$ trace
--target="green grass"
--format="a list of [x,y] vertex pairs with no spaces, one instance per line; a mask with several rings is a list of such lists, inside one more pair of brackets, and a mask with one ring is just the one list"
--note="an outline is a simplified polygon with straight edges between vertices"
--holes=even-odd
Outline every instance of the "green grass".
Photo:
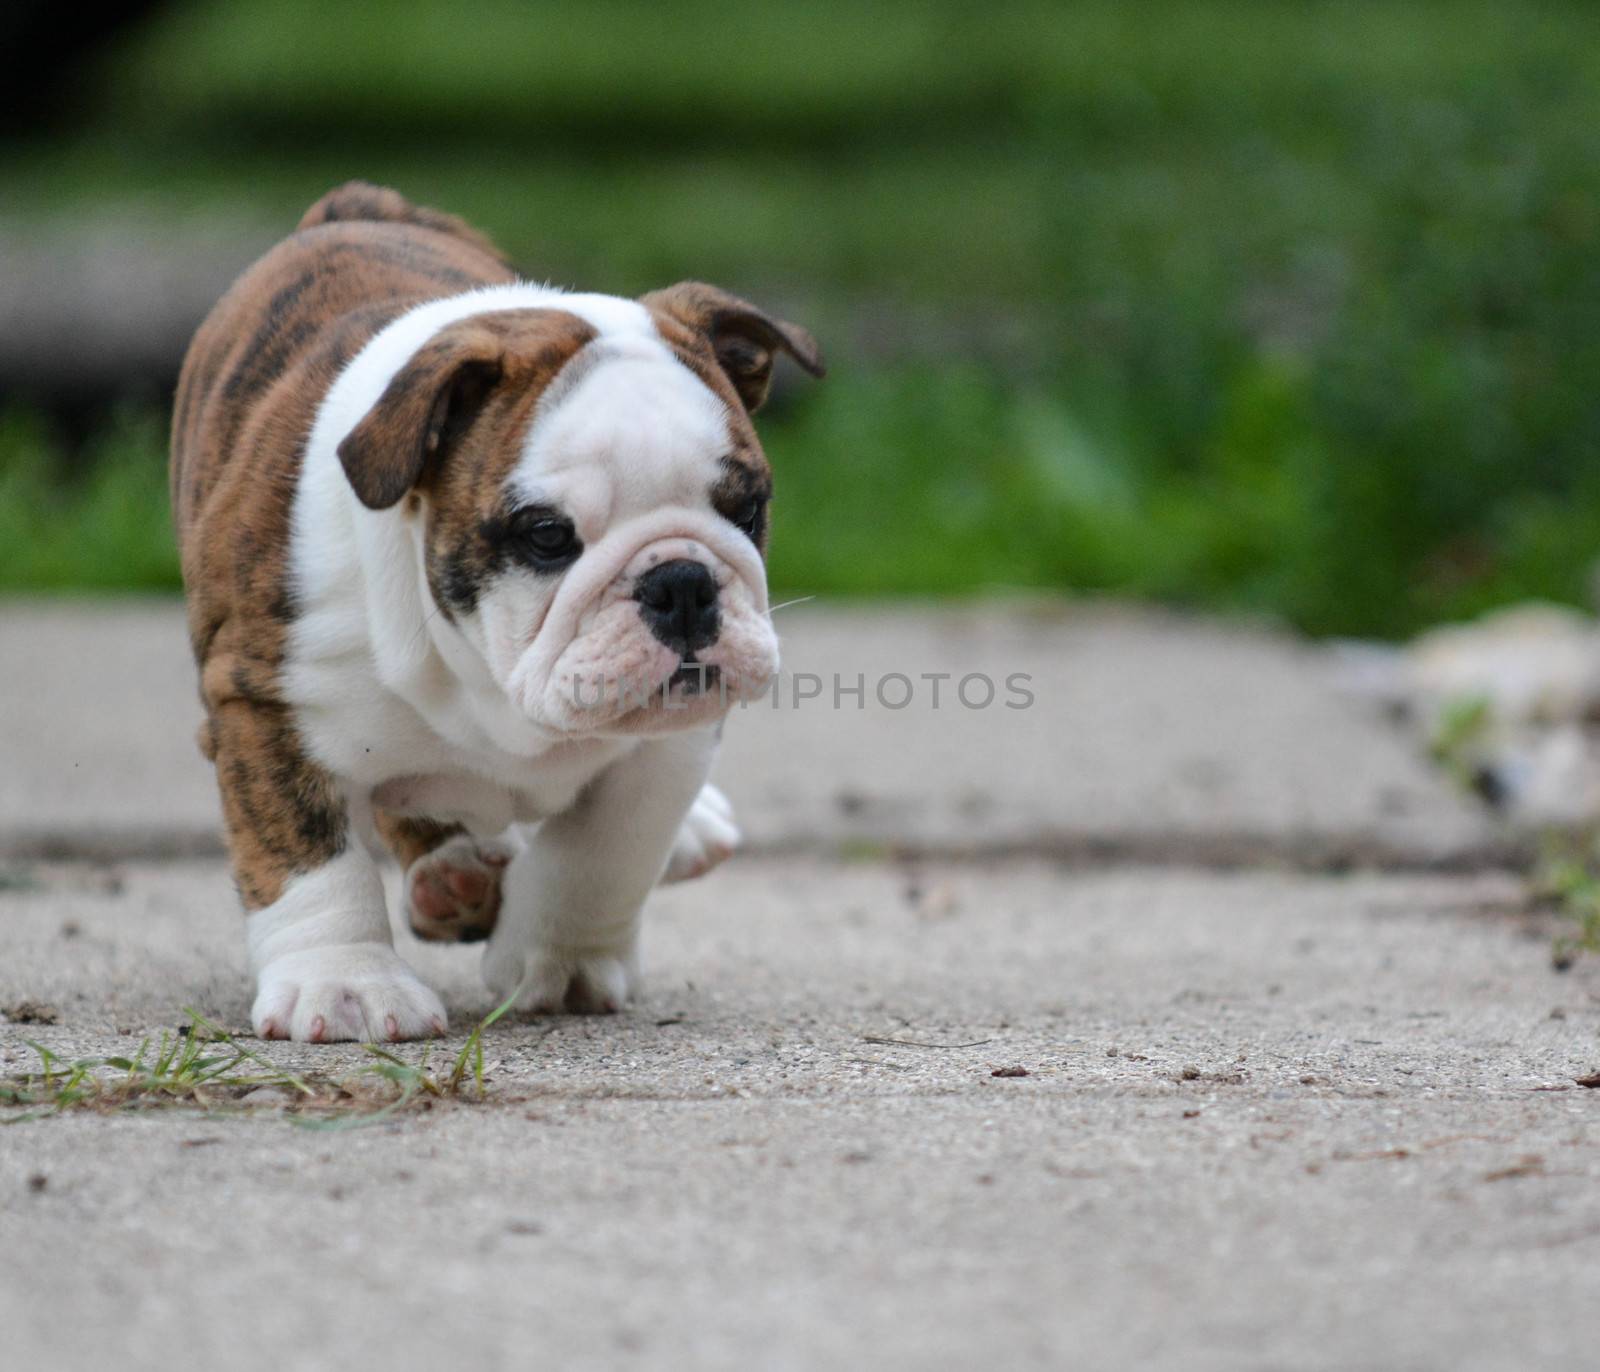
[[[1172,463],[1130,417],[1073,400],[1047,385],[1005,381],[978,367],[842,371],[762,424],[777,475],[770,570],[775,596],[950,595],[1051,588],[1130,593],[1180,605],[1282,615],[1317,632],[1398,634],[1438,619],[1465,616],[1513,595],[1582,602],[1587,569],[1600,548],[1600,472],[1573,481],[1573,497],[1528,490],[1484,502],[1468,567],[1458,569],[1448,552],[1463,533],[1431,529],[1409,505],[1426,463],[1333,456],[1311,428],[1297,382],[1255,377],[1191,462]],[[0,591],[176,590],[180,583],[168,513],[162,416],[130,413],[108,431],[74,478],[59,476],[66,461],[39,422],[15,413],[0,419]]]
[[1532,896],[1571,924],[1570,930],[1555,937],[1551,955],[1558,970],[1568,970],[1582,953],[1600,953],[1600,834],[1564,835],[1549,839],[1530,881]]
[[1493,702],[1489,697],[1472,692],[1446,701],[1433,728],[1429,743],[1430,756],[1463,791],[1480,792],[1489,747],[1492,743],[1494,724]]
[[[835,375],[766,425],[780,475],[773,579],[784,593],[970,593],[998,585],[1124,592],[1275,613],[1313,632],[1395,635],[1525,595],[1581,602],[1587,565],[1600,551],[1600,347],[1600,12],[1558,0],[1109,0],[751,6],[716,1],[334,6],[302,0],[174,5],[83,76],[76,126],[2,150],[0,192],[8,217],[40,227],[129,213],[146,226],[229,219],[282,232],[327,185],[359,173],[465,214],[492,230],[532,274],[625,293],[696,275],[778,301],[828,343]],[[159,534],[156,418],[134,416],[104,439],[108,474],[61,489],[50,438],[18,439],[15,415],[0,442],[0,494],[20,490],[0,539],[0,587],[170,586],[173,564]]]
[[362,1046],[372,1060],[336,1078],[320,1071],[301,1074],[288,1071],[243,1044],[194,1010],[186,1011],[190,1022],[181,1033],[163,1032],[157,1044],[146,1037],[132,1057],[108,1056],[66,1061],[41,1044],[28,1041],[40,1060],[38,1071],[0,1078],[0,1124],[24,1123],[73,1110],[115,1111],[179,1106],[213,1113],[250,1110],[246,1097],[262,1088],[273,1088],[287,1096],[287,1118],[297,1126],[322,1130],[340,1130],[377,1123],[426,1100],[472,1098],[467,1083],[475,1083],[477,1100],[484,1098],[483,1032],[509,1010],[509,1000],[478,1022],[459,1052],[447,1077],[439,1078],[430,1067],[430,1049],[425,1046],[417,1063],[410,1063],[391,1050],[369,1043]]
[[0,591],[122,590],[164,591],[182,586],[168,506],[164,416],[148,412],[125,412],[98,436],[71,477],[63,450],[44,422],[23,410],[0,411]]

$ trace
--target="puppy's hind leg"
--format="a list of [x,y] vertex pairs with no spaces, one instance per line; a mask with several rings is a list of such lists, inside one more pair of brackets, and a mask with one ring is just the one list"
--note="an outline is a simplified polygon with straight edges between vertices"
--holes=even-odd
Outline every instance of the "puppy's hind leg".
[[462,826],[409,817],[398,817],[379,810],[375,827],[404,869],[403,907],[412,931],[424,940],[467,943],[484,941],[492,933],[500,914],[502,874],[518,847],[510,838],[494,840],[473,838]]
[[261,697],[245,698],[233,687],[210,700],[210,732],[235,878],[248,913],[247,937],[257,990],[250,1017],[260,1036],[316,1042],[336,1040],[397,1040],[444,1033],[447,1021],[441,1001],[394,952],[381,879],[372,857],[352,837],[345,798],[333,778],[305,756],[286,711]]
[[[430,941],[476,943],[491,936],[500,916],[504,870],[521,846],[513,830],[498,839],[475,838],[459,825],[377,811],[376,829],[403,869],[402,907],[416,937]],[[702,876],[730,857],[742,840],[729,803],[717,786],[705,784],[681,824],[659,883],[665,885]]]

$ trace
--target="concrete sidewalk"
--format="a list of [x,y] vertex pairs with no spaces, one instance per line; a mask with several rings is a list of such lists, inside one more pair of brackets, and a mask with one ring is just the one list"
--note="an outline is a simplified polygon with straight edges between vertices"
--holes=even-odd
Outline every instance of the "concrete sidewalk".
[[[1600,1066],[1600,979],[1586,963],[1564,979],[1549,971],[1548,932],[1520,915],[1521,888],[1508,877],[1307,877],[1138,869],[1075,876],[1042,862],[951,866],[766,859],[661,893],[651,917],[646,997],[621,1017],[497,1024],[487,1033],[490,1097],[344,1133],[307,1133],[270,1108],[246,1117],[167,1111],[48,1118],[0,1132],[0,1315],[14,1366],[304,1368],[971,1368],[1569,1368],[1589,1365],[1600,1325],[1592,1290],[1600,1235],[1600,1096],[1572,1080]],[[35,889],[0,895],[7,940],[0,1005],[44,999],[61,1021],[0,1030],[5,1070],[31,1062],[24,1034],[63,1054],[122,1053],[193,1003],[240,1027],[248,1005],[227,874],[212,864],[128,866],[113,881],[82,866],[34,869]],[[463,1026],[487,1005],[470,949],[409,948]],[[336,1071],[360,1063],[359,1049],[267,1045],[275,1061]]]
[[[1335,693],[1329,657],[1282,635],[1149,612],[1045,605],[917,610],[792,608],[780,612],[787,677],[770,702],[735,712],[717,768],[754,850],[821,851],[889,845],[930,851],[1175,861],[1470,865],[1496,859],[1504,840],[1420,758],[1414,738]],[[180,606],[156,602],[113,607],[0,606],[0,707],[6,754],[0,773],[0,852],[20,856],[124,856],[218,852],[215,785],[193,742],[200,715]],[[967,676],[969,701],[985,699],[984,679],[996,690],[988,708],[966,708],[957,695]]]
[[[46,1368],[430,1368],[1139,1368],[1560,1369],[1590,1365],[1600,1332],[1600,1093],[1577,1084],[1600,1069],[1600,969],[1551,970],[1549,917],[1531,913],[1500,833],[1424,764],[1408,736],[1335,694],[1324,653],[1270,633],[1140,612],[1012,608],[784,613],[790,694],[734,718],[720,768],[752,850],[706,880],[658,892],[648,915],[644,996],[615,1018],[503,1021],[486,1032],[489,1094],[333,1134],[297,1128],[275,1104],[243,1112],[154,1109],[71,1113],[0,1127],[0,1317],[9,1361]],[[120,1057],[194,1008],[243,1032],[249,1001],[236,899],[216,845],[212,785],[191,741],[198,708],[175,606],[1,610],[0,1075],[36,1067],[34,1042],[63,1057]],[[1030,676],[1032,709],[882,706],[875,685],[892,675]],[[489,1004],[473,949],[420,946],[402,932],[401,949],[446,999],[454,1031],[431,1060],[448,1062]],[[358,1047],[259,1044],[276,1064],[337,1077],[371,1061]],[[799,673],[818,678],[822,696],[792,704]],[[834,673],[867,698],[831,700]]]

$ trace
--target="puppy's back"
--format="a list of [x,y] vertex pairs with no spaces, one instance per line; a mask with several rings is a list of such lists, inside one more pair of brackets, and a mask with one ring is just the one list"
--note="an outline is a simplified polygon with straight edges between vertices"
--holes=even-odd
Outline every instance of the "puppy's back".
[[308,209],[297,226],[297,231],[334,223],[387,223],[407,224],[455,238],[497,261],[509,272],[510,264],[492,241],[456,216],[413,203],[392,189],[353,179],[329,191]]
[[414,205],[392,190],[352,181],[329,192],[308,210],[296,231],[243,272],[202,323],[185,357],[175,398],[170,475],[173,514],[190,598],[191,626],[199,656],[217,627],[242,603],[284,605],[279,589],[293,494],[302,452],[323,396],[338,374],[372,337],[399,314],[424,301],[516,279],[504,258],[488,240],[452,216]]

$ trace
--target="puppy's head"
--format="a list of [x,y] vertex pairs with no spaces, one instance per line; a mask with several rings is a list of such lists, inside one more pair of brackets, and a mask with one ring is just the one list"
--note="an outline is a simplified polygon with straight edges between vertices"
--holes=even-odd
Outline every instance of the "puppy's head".
[[343,468],[361,503],[408,521],[430,597],[517,708],[540,727],[568,734],[654,734],[703,724],[766,685],[777,668],[777,644],[768,619],[764,563],[771,474],[749,417],[765,399],[776,353],[785,351],[816,376],[824,369],[811,335],[711,286],[684,283],[633,302],[575,296],[572,307],[516,309],[472,316],[442,329],[412,355],[338,449]]

